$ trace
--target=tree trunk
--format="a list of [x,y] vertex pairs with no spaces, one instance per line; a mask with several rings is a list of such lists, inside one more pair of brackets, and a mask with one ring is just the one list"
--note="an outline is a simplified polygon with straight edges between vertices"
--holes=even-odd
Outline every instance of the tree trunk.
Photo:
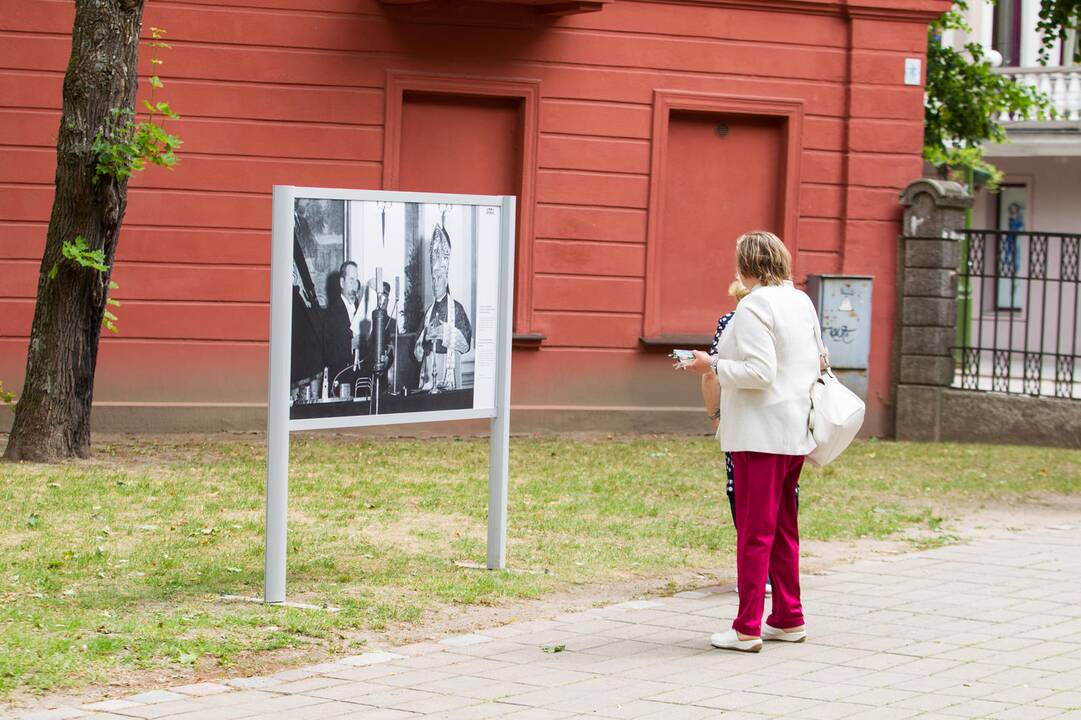
[[[55,195],[39,277],[36,306],[29,344],[25,379],[4,458],[11,460],[55,461],[75,456],[88,457],[90,447],[90,415],[99,338],[120,226],[126,205],[127,182],[95,174],[96,159],[91,147],[97,134],[112,118],[113,108],[133,108],[136,94],[138,52],[144,0],[77,0],[71,54],[63,86],[63,108],[58,139]],[[103,273],[76,265],[62,256],[62,245],[82,234],[91,250],[102,249],[111,271]],[[48,273],[55,265],[58,273],[51,280]]]

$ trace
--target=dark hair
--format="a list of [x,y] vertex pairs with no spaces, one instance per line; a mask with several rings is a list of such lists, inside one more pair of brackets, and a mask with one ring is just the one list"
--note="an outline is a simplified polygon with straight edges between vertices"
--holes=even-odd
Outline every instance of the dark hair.
[[344,278],[345,270],[348,266],[352,266],[357,269],[359,274],[359,268],[356,262],[349,260],[342,263],[339,269],[339,278]]

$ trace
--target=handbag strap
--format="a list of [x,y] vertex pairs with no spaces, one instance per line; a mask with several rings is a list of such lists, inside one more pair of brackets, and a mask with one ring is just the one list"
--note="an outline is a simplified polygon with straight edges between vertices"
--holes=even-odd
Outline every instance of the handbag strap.
[[819,354],[820,361],[824,361],[825,367],[820,369],[819,374],[812,385],[812,392],[810,393],[811,407],[808,419],[808,430],[813,434],[815,427],[815,418],[816,414],[815,401],[815,397],[813,389],[817,385],[822,384],[826,388],[830,387],[827,379],[831,378],[836,379],[832,372],[829,360],[829,354],[822,339],[820,323],[816,314],[814,321],[814,332]]
[[822,339],[820,323],[816,315],[814,322],[814,332],[819,354],[820,360],[824,360],[825,364],[825,368],[820,370],[820,372],[832,373],[832,369],[830,363],[828,350],[826,348]]

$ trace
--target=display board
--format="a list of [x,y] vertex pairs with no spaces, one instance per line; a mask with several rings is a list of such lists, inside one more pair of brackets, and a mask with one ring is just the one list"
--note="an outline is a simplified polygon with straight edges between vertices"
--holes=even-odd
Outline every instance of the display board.
[[289,428],[309,429],[493,416],[494,412],[498,301],[503,223],[503,198],[294,189],[291,225],[279,234],[291,238]]
[[473,419],[492,419],[489,491],[489,567],[505,566],[506,476],[509,410],[515,199],[508,197],[274,186],[273,215],[268,440],[267,525],[265,601],[284,602],[286,517],[289,435],[291,431]]

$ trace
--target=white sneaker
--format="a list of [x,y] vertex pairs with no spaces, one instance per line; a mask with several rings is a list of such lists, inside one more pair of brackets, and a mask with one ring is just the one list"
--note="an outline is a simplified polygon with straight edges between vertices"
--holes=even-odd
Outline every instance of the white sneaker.
[[716,633],[711,636],[711,645],[716,648],[756,653],[761,651],[763,643],[761,638],[754,638],[747,640],[741,640],[738,635],[735,629],[731,628],[724,632]]
[[797,643],[806,641],[806,633],[805,629],[796,631],[788,632],[784,630],[770,626],[768,623],[764,623],[762,629],[762,640],[790,642]]

